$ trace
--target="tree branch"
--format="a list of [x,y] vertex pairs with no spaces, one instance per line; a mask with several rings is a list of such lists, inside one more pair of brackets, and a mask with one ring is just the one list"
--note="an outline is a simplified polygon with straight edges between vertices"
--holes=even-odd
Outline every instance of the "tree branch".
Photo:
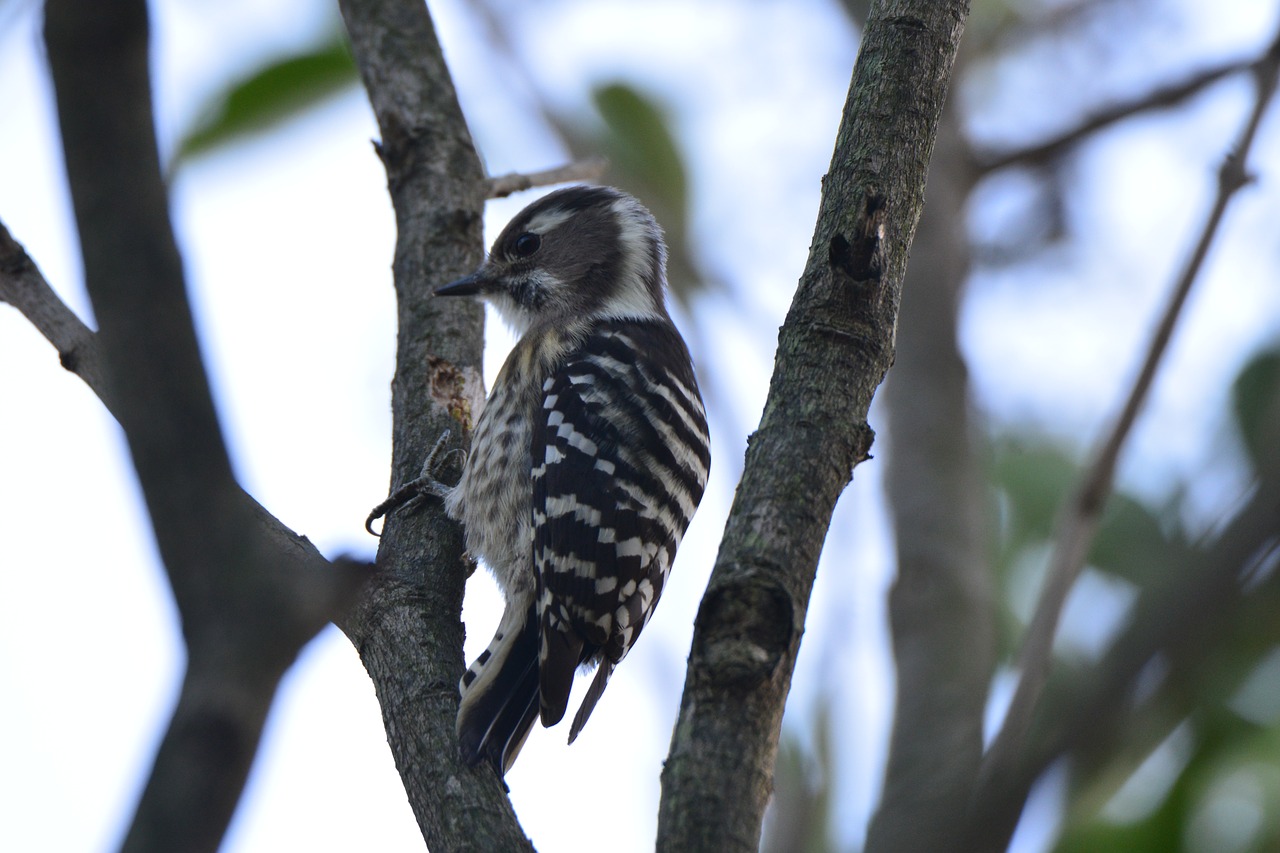
[[63,367],[80,377],[116,417],[119,404],[111,394],[105,381],[96,336],[56,294],[24,249],[11,235],[4,224],[0,221],[0,300],[14,306],[56,349]]
[[1224,78],[1249,69],[1256,64],[1256,60],[1233,60],[1202,70],[1182,81],[1159,87],[1130,100],[1115,104],[1086,119],[1079,124],[1051,138],[1027,147],[1000,151],[996,150],[977,153],[974,159],[975,168],[979,175],[988,173],[1014,165],[1037,166],[1049,163],[1060,157],[1068,150],[1097,132],[1141,113],[1173,107]]
[[971,187],[966,144],[950,104],[943,114],[926,193],[926,201],[907,271],[894,366],[885,388],[890,434],[884,481],[894,523],[898,570],[889,600],[897,679],[893,730],[881,801],[868,829],[865,853],[944,851],[965,812],[982,757],[985,702],[995,664],[994,599],[988,550],[990,493],[984,483],[974,430],[967,371],[956,337],[960,297],[971,267],[963,211]]
[[555,168],[531,173],[512,173],[487,179],[487,198],[500,198],[532,188],[576,181],[594,182],[600,180],[608,166],[608,160],[602,157],[593,157]]
[[[483,312],[477,304],[433,299],[432,288],[475,268],[482,258],[481,227],[486,184],[426,7],[420,0],[341,0],[340,6],[355,58],[382,135],[377,149],[386,168],[398,231],[393,270],[398,303],[397,369],[392,385],[393,429],[393,486],[411,480],[444,428],[466,437],[482,401]],[[460,530],[436,504],[415,515],[394,514],[386,520],[379,545],[377,574],[359,608],[339,624],[357,648],[378,693],[390,746],[427,845],[434,850],[532,850],[516,820],[502,782],[487,765],[468,767],[461,763],[454,732],[462,658],[463,627],[459,619],[465,579],[471,567],[464,558]]]
[[1101,514],[1112,487],[1118,457],[1149,392],[1177,322],[1233,195],[1249,181],[1244,165],[1261,119],[1275,92],[1280,66],[1280,31],[1265,55],[1252,65],[1258,85],[1254,104],[1238,142],[1220,168],[1217,194],[1191,254],[1173,288],[1170,299],[1155,330],[1138,375],[1119,416],[1099,446],[1080,483],[1060,514],[1043,592],[1027,631],[1019,657],[1020,681],[1002,726],[984,762],[979,791],[992,786],[1020,760],[1029,728],[1053,662],[1052,647],[1062,607],[1086,559],[1101,520]]
[[4,238],[6,292],[59,349],[64,365],[78,372],[107,402],[124,431],[182,621],[189,659],[180,697],[123,846],[127,851],[216,850],[242,790],[279,679],[305,644],[354,597],[362,576],[356,566],[328,564],[306,540],[289,531],[248,496],[234,480],[201,361],[155,145],[148,68],[148,22],[145,2],[132,0],[106,5],[90,0],[51,0],[46,7],[45,36],[56,93],[66,166],[79,233],[88,292],[102,331],[94,336],[56,299],[18,244]]
[[657,849],[665,851],[754,851],[758,848],[762,814],[769,795],[780,725],[819,556],[836,499],[847,484],[854,466],[866,458],[873,435],[865,420],[870,401],[889,366],[907,253],[921,209],[927,165],[969,3],[892,0],[874,4],[866,27],[824,191],[811,254],[780,338],[773,379],[760,426],[750,441],[744,472],[717,561],[697,618],[679,719],[662,777]]

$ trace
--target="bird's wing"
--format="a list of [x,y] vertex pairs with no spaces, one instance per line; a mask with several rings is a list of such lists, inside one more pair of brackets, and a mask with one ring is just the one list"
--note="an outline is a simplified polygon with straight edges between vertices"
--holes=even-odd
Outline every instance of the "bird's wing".
[[582,663],[599,660],[602,666],[574,723],[572,738],[586,720],[607,683],[612,667],[626,655],[651,615],[662,590],[677,547],[705,487],[710,462],[705,415],[684,344],[669,323],[606,324],[587,339],[543,384],[543,408],[532,433],[534,558],[539,577],[541,715],[544,725],[552,725],[564,715],[575,670]]

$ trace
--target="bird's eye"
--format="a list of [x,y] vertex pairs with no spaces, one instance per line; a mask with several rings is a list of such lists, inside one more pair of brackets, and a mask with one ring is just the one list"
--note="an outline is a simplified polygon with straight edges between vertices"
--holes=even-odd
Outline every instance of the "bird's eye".
[[518,236],[514,242],[513,247],[517,256],[523,258],[528,258],[539,250],[541,243],[541,239],[539,235],[530,232],[526,232]]

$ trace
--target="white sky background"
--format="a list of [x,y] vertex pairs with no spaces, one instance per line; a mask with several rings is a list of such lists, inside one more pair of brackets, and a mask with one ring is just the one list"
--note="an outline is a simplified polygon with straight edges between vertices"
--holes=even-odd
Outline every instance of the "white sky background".
[[[566,749],[563,728],[536,731],[508,780],[524,829],[544,851],[651,849],[661,767],[679,697],[693,616],[713,558],[745,443],[763,403],[776,333],[803,265],[856,44],[821,2],[775,3],[542,4],[517,10],[526,58],[561,109],[582,109],[589,83],[632,78],[668,102],[691,167],[695,224],[709,266],[734,285],[734,304],[709,298],[700,306],[701,366],[734,395],[715,417],[713,485],[686,541],[661,608],[576,745]],[[361,521],[387,490],[394,321],[390,268],[394,232],[383,172],[368,141],[378,134],[361,91],[351,91],[277,133],[193,162],[174,185],[173,209],[211,376],[240,480],[268,509],[327,553],[374,553]],[[88,389],[58,366],[56,354],[17,312],[0,305],[0,850],[107,850],[116,844],[175,696],[182,663],[175,616],[118,430]],[[1150,325],[1212,195],[1214,170],[1247,109],[1249,90],[1239,81],[1215,87],[1186,110],[1125,125],[1076,157],[1072,216],[1086,247],[977,279],[962,329],[980,406],[996,420],[1035,424],[1084,447],[1125,384]],[[287,677],[226,850],[421,850],[421,839],[391,762],[372,689],[349,643],[330,628]],[[1154,496],[1198,471],[1192,505],[1211,510],[1241,487],[1229,464],[1231,445],[1222,417],[1229,381],[1248,354],[1280,331],[1276,213],[1280,170],[1274,114],[1264,125],[1252,163],[1261,180],[1234,204],[1123,469],[1126,484]],[[793,689],[789,730],[800,736],[820,690],[838,703],[842,841],[856,843],[875,799],[893,694],[882,607],[892,562],[874,462],[859,468],[829,538]],[[33,3],[0,6],[0,217],[71,306],[88,317]],[[171,147],[205,96],[283,49],[307,46],[329,22],[312,0],[169,1],[156,6],[154,63],[162,146]],[[431,6],[471,124],[492,174],[557,165],[564,155],[525,107],[531,97],[457,3]],[[1083,104],[1256,48],[1271,34],[1277,10],[1242,0],[1166,28],[1167,50],[1106,48],[1095,59],[1126,68],[1131,88],[1072,92]],[[1046,79],[993,70],[984,80],[1012,104],[977,128],[984,137],[1035,136],[1070,121]],[[497,618],[497,592],[477,574],[468,595],[469,657],[486,644]],[[1016,186],[984,187],[978,228],[1000,227],[1001,209],[1017,209]],[[490,235],[532,195],[490,204]],[[510,338],[493,329],[488,364],[499,364]]]

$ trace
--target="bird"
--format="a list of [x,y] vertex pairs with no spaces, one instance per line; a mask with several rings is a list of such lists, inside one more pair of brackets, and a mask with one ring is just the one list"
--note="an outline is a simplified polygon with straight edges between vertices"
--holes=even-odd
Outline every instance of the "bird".
[[661,227],[634,196],[607,186],[576,185],[543,195],[514,217],[496,239],[487,258],[474,273],[434,290],[437,297],[472,296],[491,304],[518,336],[475,423],[470,448],[456,486],[438,488],[448,515],[462,524],[468,554],[489,568],[504,593],[505,608],[492,641],[462,675],[456,729],[463,759],[471,764],[489,763],[502,778],[510,769],[537,719],[549,728],[565,716],[576,671],[595,666],[595,674],[569,729],[572,744],[594,710],[616,666],[632,648],[656,607],[681,540],[703,496],[711,466],[707,420],[690,353],[666,307],[666,250]]

